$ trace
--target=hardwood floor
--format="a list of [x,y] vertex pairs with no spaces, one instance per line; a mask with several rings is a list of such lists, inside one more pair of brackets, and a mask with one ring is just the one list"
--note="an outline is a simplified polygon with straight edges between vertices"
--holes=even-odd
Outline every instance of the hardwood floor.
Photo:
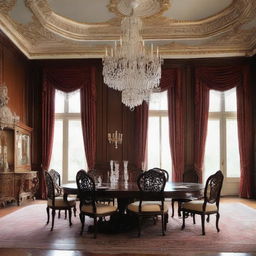
[[[78,251],[74,250],[73,251],[65,250],[50,250],[44,249],[46,250],[38,249],[1,249],[0,247],[0,255],[3,256],[110,256],[110,254],[95,254],[82,251]],[[187,253],[183,252],[178,254],[177,253],[159,254],[129,254],[131,253],[123,254],[114,254],[114,256],[164,256],[162,255],[169,256],[255,256],[256,254],[256,253],[210,253],[204,252],[200,253],[186,252]]]
[[[0,248],[0,255],[3,256],[108,256],[111,254],[97,254],[89,253],[85,251],[71,250],[50,250],[46,248],[44,249],[25,249],[21,248],[17,249],[11,248]],[[177,254],[178,253],[170,253],[165,254],[154,254],[156,256],[187,256],[256,256],[256,253],[227,253],[223,252],[221,253],[203,252],[197,253],[199,252],[184,252]],[[15,204],[9,205],[4,208],[0,208],[0,218],[11,213],[28,205],[37,203],[44,203],[46,202],[41,200],[37,200],[33,201],[26,202],[20,206],[16,206]],[[244,204],[255,209],[256,209],[256,200],[243,199],[236,197],[222,197],[221,200],[222,202],[229,203],[239,202]],[[153,254],[131,254],[127,252],[126,254],[113,254],[116,256],[152,256]]]

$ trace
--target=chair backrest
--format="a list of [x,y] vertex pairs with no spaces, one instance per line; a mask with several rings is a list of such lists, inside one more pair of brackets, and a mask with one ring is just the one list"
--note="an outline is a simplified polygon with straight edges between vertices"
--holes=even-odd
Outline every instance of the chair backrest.
[[84,204],[86,203],[95,205],[95,183],[93,178],[84,170],[79,170],[76,176],[76,180],[78,191],[78,195],[80,199],[80,204]]
[[145,201],[161,201],[161,210],[165,209],[164,208],[164,190],[166,182],[166,178],[164,173],[162,172],[157,171],[153,169],[151,169],[147,171],[142,173],[138,178],[137,182],[140,193],[139,212],[141,212],[142,202]]
[[161,172],[156,171],[153,169],[151,169],[139,175],[137,182],[139,190],[143,192],[163,192],[165,187],[166,182],[166,178],[164,174]]
[[193,169],[189,170],[188,170],[183,173],[183,182],[199,183],[197,182],[199,182],[199,178],[197,172]]
[[55,188],[53,179],[51,175],[46,171],[45,172],[46,183],[47,191],[47,198],[53,200],[53,204],[54,206],[55,192]]
[[[219,206],[219,202],[220,196],[221,191],[224,177],[221,171],[219,170],[214,174],[208,177],[204,191],[204,206],[202,207],[206,207],[207,202],[208,203],[212,204],[216,203],[217,207]],[[202,209],[205,210],[205,208]]]
[[60,175],[56,170],[52,169],[48,172],[51,176],[54,184],[55,190],[55,196],[60,196],[62,194],[61,181],[61,177]]
[[54,183],[60,186],[61,184],[61,179],[60,175],[56,170],[52,169],[48,172],[50,174],[52,178]]
[[169,181],[169,174],[166,170],[156,167],[153,168],[153,169],[160,172],[164,173],[165,177],[166,177],[166,181]]

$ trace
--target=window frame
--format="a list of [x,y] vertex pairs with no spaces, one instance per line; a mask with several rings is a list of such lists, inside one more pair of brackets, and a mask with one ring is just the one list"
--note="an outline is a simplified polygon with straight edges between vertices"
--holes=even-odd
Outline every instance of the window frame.
[[[64,96],[64,112],[60,113],[55,113],[54,117],[54,121],[61,120],[62,120],[63,136],[62,160],[62,182],[65,183],[71,183],[75,181],[76,180],[70,180],[68,179],[69,173],[69,168],[68,170],[69,162],[68,152],[69,150],[69,137],[68,139],[69,131],[69,122],[70,120],[74,120],[81,121],[81,110],[80,108],[80,112],[69,112],[69,99],[68,101],[69,94],[63,92]],[[85,157],[86,162],[87,164],[86,155]],[[79,92],[80,94],[80,90],[78,90]],[[84,168],[86,169],[86,165]]]
[[[220,107],[220,111],[216,111],[208,112],[208,120],[219,120],[220,138],[220,162],[219,164],[220,168],[223,172],[225,179],[229,182],[238,182],[240,181],[240,177],[228,177],[227,174],[227,143],[226,128],[227,120],[230,119],[237,120],[237,110],[235,111],[225,111],[225,91],[221,91]],[[210,96],[209,99],[210,101]]]
[[[148,119],[151,117],[158,117],[159,119],[158,125],[159,131],[159,150],[158,155],[160,160],[160,164],[159,168],[161,168],[162,164],[162,156],[161,158],[162,152],[162,118],[166,116],[169,121],[168,110],[169,109],[161,110],[150,110],[150,108],[149,107],[148,115]],[[171,152],[169,149],[170,156],[171,166],[169,174],[169,177],[172,177],[172,159]],[[148,153],[147,155],[147,166],[148,164]],[[161,93],[165,91],[158,92],[158,91],[154,93]],[[159,166],[155,166],[153,167],[157,167]],[[151,102],[147,103],[150,104],[150,103]],[[148,137],[148,134],[147,135]]]

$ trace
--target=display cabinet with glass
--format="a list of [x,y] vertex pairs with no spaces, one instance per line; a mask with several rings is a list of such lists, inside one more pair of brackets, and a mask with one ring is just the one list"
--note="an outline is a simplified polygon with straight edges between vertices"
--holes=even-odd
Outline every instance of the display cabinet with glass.
[[[4,205],[10,201],[16,201],[18,205],[23,201],[29,198],[34,198],[34,196],[38,186],[37,172],[31,170],[31,136],[32,128],[29,127],[21,123],[17,123],[13,128],[9,128],[5,127],[4,129],[0,131],[0,205]],[[6,182],[10,185],[5,186]]]

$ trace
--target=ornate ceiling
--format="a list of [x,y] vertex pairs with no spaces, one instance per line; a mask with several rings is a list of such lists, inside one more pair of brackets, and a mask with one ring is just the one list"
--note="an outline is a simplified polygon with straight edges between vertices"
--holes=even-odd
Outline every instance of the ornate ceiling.
[[[122,17],[131,13],[130,0],[9,0],[0,0],[0,28],[17,46],[29,59],[57,58],[100,58],[105,54],[105,48],[114,46],[114,40],[118,40],[120,36],[120,24]],[[139,5],[136,9],[136,14],[143,19],[143,29],[142,34],[146,44],[158,45],[160,53],[164,58],[183,58],[206,57],[237,56],[253,56],[256,52],[256,0],[251,0],[139,0]]]

